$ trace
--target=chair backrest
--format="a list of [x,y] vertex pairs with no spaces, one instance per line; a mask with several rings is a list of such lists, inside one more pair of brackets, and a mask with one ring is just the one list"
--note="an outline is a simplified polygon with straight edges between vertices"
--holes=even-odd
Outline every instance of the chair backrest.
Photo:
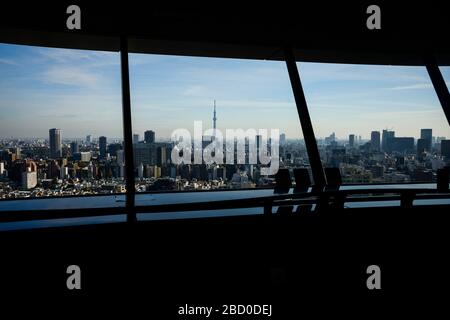
[[445,167],[441,169],[438,169],[437,172],[437,188],[438,192],[448,192],[449,190],[450,171],[450,167]]
[[336,187],[341,185],[342,183],[342,179],[341,174],[339,168],[333,167],[329,168],[325,168],[325,173],[327,181],[327,185],[329,186]]
[[281,168],[283,169],[279,169],[277,173],[275,175],[275,180],[276,184],[275,187],[281,189],[291,188],[292,186],[291,178],[289,172],[290,171],[286,168]]
[[307,169],[303,168],[296,168],[292,170],[294,171],[293,172],[296,184],[296,189],[301,190],[307,190],[310,186],[311,188],[311,181],[309,173]]

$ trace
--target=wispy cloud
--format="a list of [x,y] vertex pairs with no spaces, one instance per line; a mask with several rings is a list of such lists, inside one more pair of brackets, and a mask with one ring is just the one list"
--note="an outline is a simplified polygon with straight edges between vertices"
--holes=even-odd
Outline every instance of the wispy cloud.
[[118,65],[120,64],[119,56],[118,53],[113,52],[95,51],[74,50],[62,49],[53,49],[38,49],[37,53],[48,62],[54,64],[73,65],[74,63],[81,64],[85,67],[100,67]]
[[[432,89],[433,87],[434,86],[430,83],[418,83],[414,84],[401,86],[397,86],[389,88],[391,90],[411,90]],[[450,86],[450,81],[446,81],[447,86]]]
[[18,65],[15,61],[11,59],[1,58],[0,59],[0,64],[14,65]]
[[201,85],[193,85],[187,87],[183,90],[182,94],[188,96],[199,96],[201,97],[210,94],[205,86]]
[[44,73],[44,80],[48,82],[58,84],[75,86],[84,87],[90,87],[95,86],[98,82],[98,77],[94,74],[78,68],[72,67],[52,67]]
[[329,82],[335,83],[342,82],[364,82],[374,84],[378,82],[392,83],[405,82],[411,82],[422,83],[430,80],[424,67],[410,67],[406,68],[402,66],[387,66],[365,65],[355,65],[339,64],[319,63],[302,62],[298,64],[303,83],[316,83],[323,84]]
[[255,109],[267,108],[277,110],[281,108],[295,108],[295,104],[293,100],[292,102],[269,100],[261,100],[257,101],[253,100],[249,101],[247,100],[224,100],[220,101],[220,105],[224,107],[239,108],[257,108]]
[[57,49],[58,48],[53,49],[49,49],[45,48],[46,49],[37,49],[38,54],[42,55],[41,56],[46,58],[55,62],[64,63],[76,60],[80,60],[89,59],[90,56],[88,52],[81,51],[77,50]]
[[[191,112],[195,110],[211,110],[212,113],[213,104],[212,100],[193,100],[185,101],[179,100],[177,101],[173,100],[169,102],[165,101],[153,101],[151,104],[143,99],[138,100],[134,100],[133,105],[134,111],[149,110],[158,110],[167,112],[168,110],[172,111]],[[295,103],[287,101],[277,101],[261,100],[257,101],[241,100],[217,100],[217,106],[220,111],[230,108],[242,110],[251,109],[256,109],[260,112],[264,110],[270,110],[274,112],[280,111],[281,109],[286,110],[295,109]]]
[[397,86],[388,88],[388,89],[393,90],[408,90],[425,89],[429,89],[433,88],[432,84],[430,83],[418,83],[416,84],[407,85],[401,86]]

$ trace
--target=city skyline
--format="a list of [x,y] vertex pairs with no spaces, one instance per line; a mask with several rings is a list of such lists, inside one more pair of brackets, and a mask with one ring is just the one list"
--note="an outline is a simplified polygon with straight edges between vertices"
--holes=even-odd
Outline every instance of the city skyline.
[[[130,71],[133,132],[142,136],[147,129],[157,132],[157,139],[168,140],[172,131],[178,128],[185,128],[191,131],[195,120],[200,120],[212,126],[213,101],[217,101],[217,127],[221,130],[228,128],[278,128],[285,132],[287,139],[303,139],[287,71],[284,62],[135,54],[130,54]],[[0,138],[46,138],[48,128],[62,128],[62,137],[82,138],[89,134],[122,139],[122,118],[120,72],[120,61],[118,53],[36,47],[0,44],[0,71],[4,75],[0,81],[0,109],[4,115],[0,121]],[[316,136],[319,140],[335,132],[338,139],[345,139],[351,133],[369,140],[371,132],[392,129],[400,136],[420,137],[420,128],[432,128],[434,136],[450,136],[449,127],[424,67],[404,67],[299,63],[299,68]],[[450,78],[450,67],[441,68],[446,81]]]
[[[332,137],[337,141],[349,141],[353,135],[354,143],[360,141],[369,142],[372,140],[374,132],[380,135],[383,131],[394,132],[397,137],[408,137],[406,136],[400,135],[392,128],[389,129],[375,130],[370,131],[370,136],[367,137],[353,133],[349,133],[346,137],[339,137],[335,135],[335,132],[331,132],[330,135],[323,137],[315,137],[319,140],[326,140]],[[148,132],[152,132],[154,136],[153,135],[152,142],[174,142],[169,138],[161,138],[157,136],[155,131],[150,130],[145,130],[143,135],[134,132],[132,138],[133,143],[142,142],[147,142],[144,135]],[[104,135],[96,137],[92,135],[88,135],[76,137],[66,137],[62,135],[62,129],[58,128],[56,129],[60,130],[61,140],[62,141],[70,142],[75,141],[79,142],[84,141],[89,142],[99,141]],[[0,140],[13,140],[17,139],[22,141],[29,140],[41,140],[50,141],[49,136],[45,137],[0,137]],[[433,128],[420,128],[417,135],[410,136],[416,140],[421,140],[423,130],[430,130],[434,133]],[[118,142],[123,142],[124,138],[111,137],[107,137],[109,141]],[[447,136],[439,136],[432,133],[430,138],[442,138],[446,140]],[[298,140],[303,141],[303,138],[285,138],[288,140]],[[285,132],[280,132],[280,136],[285,135]],[[89,136],[90,141],[87,140]]]
[[[0,141],[0,199],[31,197],[122,193],[126,190],[125,161],[125,151],[122,143],[117,143],[105,136],[100,136],[96,142],[89,134],[83,142],[71,141],[63,143],[62,128],[49,128],[46,143],[9,140]],[[244,162],[236,161],[236,155],[229,160],[227,152],[226,161],[212,162],[202,156],[198,162],[191,163],[192,158],[179,162],[173,158],[174,143],[157,142],[155,138],[158,132],[146,129],[143,140],[134,141],[133,150],[134,185],[136,192],[156,191],[230,189],[269,187],[274,186],[277,171],[279,167],[290,170],[301,168],[311,171],[309,155],[303,143],[285,140],[285,133],[280,133],[280,142],[279,149],[275,154],[276,158],[271,159],[269,172],[264,164],[251,161],[251,147],[243,149]],[[353,134],[349,135],[347,140],[339,140],[334,133],[317,144],[323,168],[339,168],[343,183],[385,183],[436,182],[438,170],[450,164],[450,140],[442,139],[433,139],[433,130],[429,128],[420,128],[420,139],[416,140],[412,137],[398,137],[393,130],[371,131],[371,141],[364,141]],[[202,140],[208,144],[210,140]],[[202,142],[203,149],[207,146]]]

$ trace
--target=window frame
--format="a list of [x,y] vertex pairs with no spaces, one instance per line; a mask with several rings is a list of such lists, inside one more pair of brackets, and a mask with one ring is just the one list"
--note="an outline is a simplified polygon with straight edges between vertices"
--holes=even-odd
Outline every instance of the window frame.
[[[124,194],[126,203],[124,207],[112,207],[89,209],[61,209],[39,210],[21,210],[14,212],[0,212],[0,222],[27,221],[33,220],[99,216],[117,214],[126,214],[128,224],[137,222],[136,213],[145,211],[145,207],[136,206],[136,196],[134,176],[133,141],[130,88],[129,71],[129,45],[130,39],[124,35],[120,38],[120,53],[122,93],[122,111],[126,182],[127,189]],[[321,187],[326,186],[326,179],[320,158],[315,134],[309,114],[308,107],[302,85],[301,78],[296,64],[303,61],[296,57],[294,48],[287,46],[280,49],[283,53],[294,97],[311,168],[315,185]],[[427,70],[443,110],[450,126],[450,94],[436,60],[432,54],[424,55],[423,64]],[[189,204],[194,207],[211,208],[209,202]],[[242,202],[243,206],[253,205],[253,198]],[[272,197],[268,197],[267,201],[273,201]]]

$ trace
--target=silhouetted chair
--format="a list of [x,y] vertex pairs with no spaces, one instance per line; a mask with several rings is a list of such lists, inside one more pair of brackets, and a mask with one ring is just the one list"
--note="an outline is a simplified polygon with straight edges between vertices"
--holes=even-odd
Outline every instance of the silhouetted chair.
[[311,187],[311,181],[309,173],[307,169],[301,168],[296,168],[292,170],[294,171],[293,172],[296,184],[295,191],[298,192],[304,192],[308,191],[308,188]]
[[331,168],[325,168],[325,173],[327,181],[327,186],[332,189],[338,189],[342,182],[341,174],[339,168],[333,167]]
[[292,214],[293,210],[293,206],[289,205],[285,206],[282,206],[278,207],[277,212],[277,214]]
[[311,213],[313,208],[312,204],[301,204],[299,205],[298,205],[296,210],[295,213],[303,214],[306,213]]
[[275,175],[275,182],[276,182],[274,191],[277,193],[287,193],[292,186],[291,178],[289,172],[289,170],[285,168],[281,169],[279,169],[277,173]]
[[437,172],[437,188],[438,192],[448,192],[449,190],[450,171],[450,167],[445,167],[441,169],[438,169]]
[[320,195],[316,209],[321,211],[326,212],[331,207],[335,209],[344,208],[345,199],[342,195],[337,193],[333,194],[334,191],[338,191],[342,183],[342,179],[341,174],[339,168],[335,167],[327,168],[324,169],[326,177],[327,183],[326,188],[325,186],[325,191],[331,191],[331,193],[325,193]]

